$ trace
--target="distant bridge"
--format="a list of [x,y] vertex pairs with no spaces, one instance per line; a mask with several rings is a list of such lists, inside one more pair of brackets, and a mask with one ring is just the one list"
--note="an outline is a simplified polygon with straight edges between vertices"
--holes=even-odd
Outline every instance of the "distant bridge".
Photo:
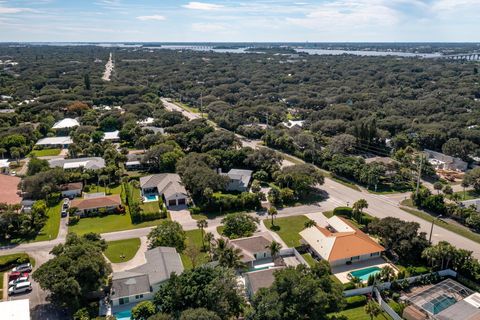
[[480,61],[480,53],[470,53],[468,54],[445,55],[440,58],[446,59],[453,60],[461,60],[476,61]]

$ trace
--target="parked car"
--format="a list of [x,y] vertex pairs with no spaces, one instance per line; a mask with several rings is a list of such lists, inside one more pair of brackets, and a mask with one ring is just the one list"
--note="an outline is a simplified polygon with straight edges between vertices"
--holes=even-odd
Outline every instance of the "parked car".
[[11,295],[28,292],[32,291],[32,287],[30,282],[28,281],[24,282],[22,282],[17,284],[13,286],[8,289],[8,293],[9,297]]
[[65,210],[67,210],[69,208],[70,204],[70,200],[68,198],[64,198],[63,203],[62,209]]
[[67,214],[67,209],[62,209],[61,214],[62,219],[63,217],[67,217],[68,213]]
[[16,280],[17,279],[21,277],[25,277],[30,275],[29,274],[25,272],[12,272],[10,273],[9,273],[8,277],[8,281]]
[[26,282],[29,280],[29,276],[27,273],[26,276],[22,276],[14,280],[9,281],[8,286],[10,287],[16,285],[17,283]]
[[32,271],[32,265],[30,263],[26,263],[19,265],[11,270],[13,271],[11,272],[28,272],[28,273]]

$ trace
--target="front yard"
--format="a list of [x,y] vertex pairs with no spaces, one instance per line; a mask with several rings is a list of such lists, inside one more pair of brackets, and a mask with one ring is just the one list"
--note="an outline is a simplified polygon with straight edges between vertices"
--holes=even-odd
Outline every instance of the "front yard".
[[61,216],[61,211],[63,200],[61,200],[57,205],[53,207],[49,207],[47,210],[48,219],[43,227],[38,234],[34,240],[34,242],[41,241],[46,241],[56,239],[58,235],[60,226]]
[[186,248],[182,254],[181,252],[181,258],[183,265],[185,269],[192,269],[193,265],[192,261],[188,253],[191,247],[195,247],[198,251],[197,261],[196,262],[196,266],[207,263],[208,261],[208,254],[202,251],[201,252],[202,246],[202,233],[200,229],[196,229],[194,230],[186,231],[187,238],[186,241]]
[[111,263],[120,263],[128,261],[132,259],[136,254],[139,248],[140,248],[141,242],[139,238],[134,238],[130,239],[127,239],[115,241],[108,242],[108,247],[104,253],[105,255]]
[[[358,307],[350,309],[345,310],[338,313],[332,314],[331,315],[341,316],[345,316],[347,320],[371,320],[370,316],[365,313],[364,306],[360,306],[362,307]],[[381,313],[379,316],[372,318],[375,320],[390,320],[392,319],[389,315],[385,313]]]
[[263,220],[264,225],[270,230],[276,232],[286,244],[289,247],[295,247],[300,245],[300,241],[301,237],[299,234],[304,228],[305,222],[309,220],[306,216],[302,215],[296,216],[282,218],[278,218],[274,219],[274,225],[272,229],[271,219]]

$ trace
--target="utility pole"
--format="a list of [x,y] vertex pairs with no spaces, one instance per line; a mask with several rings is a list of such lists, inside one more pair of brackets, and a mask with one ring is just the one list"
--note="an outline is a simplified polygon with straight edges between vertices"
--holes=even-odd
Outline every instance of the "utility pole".
[[422,169],[424,158],[423,152],[420,159],[420,160],[418,172],[417,183],[416,188],[416,192],[415,194],[417,198],[418,196],[418,195],[420,184],[421,175]]

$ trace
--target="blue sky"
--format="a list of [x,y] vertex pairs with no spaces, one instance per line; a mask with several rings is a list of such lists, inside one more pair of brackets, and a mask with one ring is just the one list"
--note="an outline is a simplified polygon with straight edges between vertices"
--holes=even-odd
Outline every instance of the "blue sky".
[[0,41],[110,41],[157,41],[161,42],[214,41],[218,42],[261,41],[403,41],[480,41],[480,0],[276,0],[225,0],[209,1],[157,0],[0,0]]

